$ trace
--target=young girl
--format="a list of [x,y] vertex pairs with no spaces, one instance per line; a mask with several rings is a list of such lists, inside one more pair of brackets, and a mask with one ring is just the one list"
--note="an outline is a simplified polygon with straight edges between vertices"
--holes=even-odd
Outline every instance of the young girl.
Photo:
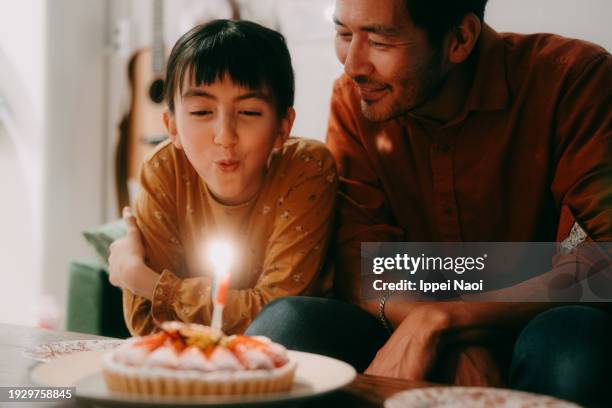
[[294,79],[289,53],[281,34],[251,22],[219,20],[192,29],[178,40],[169,57],[166,78],[166,111],[163,118],[170,140],[161,144],[143,164],[140,177],[141,189],[135,205],[135,218],[127,208],[123,213],[128,225],[128,235],[112,244],[109,262],[110,282],[123,288],[125,321],[133,336],[153,332],[157,323],[169,320],[210,324],[212,309],[211,294],[212,268],[202,255],[204,245],[221,236],[232,241],[235,255],[231,257],[230,284],[223,316],[223,330],[227,333],[242,333],[265,304],[281,296],[322,293],[331,286],[330,276],[319,276],[330,232],[338,179],[333,159],[323,143],[289,137],[294,117]]

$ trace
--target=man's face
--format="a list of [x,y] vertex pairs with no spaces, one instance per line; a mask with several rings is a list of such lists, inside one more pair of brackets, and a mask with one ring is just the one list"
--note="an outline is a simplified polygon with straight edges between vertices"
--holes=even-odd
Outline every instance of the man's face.
[[243,88],[233,82],[227,77],[210,85],[195,86],[187,74],[181,95],[175,96],[175,114],[169,116],[170,125],[168,131],[177,147],[183,149],[190,162],[215,196],[225,204],[236,204],[246,202],[256,194],[261,185],[268,158],[274,146],[281,146],[289,130],[282,131],[287,119],[279,119],[274,104],[269,96],[263,91]]
[[414,25],[407,14],[403,0],[336,0],[335,18],[336,34],[335,45],[337,57],[344,66],[345,73],[353,79],[361,97],[361,108],[365,117],[373,121],[384,121],[414,110],[433,97],[443,80],[444,74],[441,55],[429,44],[426,32]]

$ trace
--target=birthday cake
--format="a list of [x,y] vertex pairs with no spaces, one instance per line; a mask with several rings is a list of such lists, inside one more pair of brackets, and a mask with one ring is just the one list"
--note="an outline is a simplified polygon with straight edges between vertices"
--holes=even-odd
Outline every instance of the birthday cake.
[[148,395],[189,396],[204,395],[256,394],[285,391],[291,388],[296,367],[296,363],[290,359],[285,348],[265,337],[236,335],[226,336],[218,331],[206,326],[176,322],[167,322],[161,325],[161,331],[147,336],[130,338],[123,344],[105,355],[103,359],[103,373],[108,389],[113,392]]

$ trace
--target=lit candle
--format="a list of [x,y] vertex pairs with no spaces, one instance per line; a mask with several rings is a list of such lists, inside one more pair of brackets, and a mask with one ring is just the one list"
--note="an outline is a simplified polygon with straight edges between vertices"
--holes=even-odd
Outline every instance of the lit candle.
[[232,246],[226,241],[214,241],[208,248],[208,259],[214,269],[213,294],[213,311],[211,325],[212,329],[221,330],[222,326],[222,319],[223,309],[225,305],[230,281],[230,270],[234,254]]

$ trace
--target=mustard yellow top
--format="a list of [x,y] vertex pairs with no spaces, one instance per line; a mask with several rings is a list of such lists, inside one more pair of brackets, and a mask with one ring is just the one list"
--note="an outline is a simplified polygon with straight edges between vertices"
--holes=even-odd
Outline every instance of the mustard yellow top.
[[282,147],[271,154],[263,183],[257,196],[248,203],[235,206],[224,205],[215,200],[183,152],[168,142],[162,143],[143,164],[140,177],[141,190],[135,204],[135,215],[142,234],[147,265],[161,274],[151,302],[124,289],[123,294],[124,315],[128,328],[133,335],[143,335],[157,330],[154,322],[173,320],[210,324],[212,312],[211,285],[213,274],[212,268],[202,255],[204,244],[219,235],[230,236],[235,248],[230,284],[223,316],[223,330],[227,333],[242,333],[264,305],[277,298],[290,295],[324,295],[331,289],[332,278],[328,272],[321,273],[330,232],[337,187],[337,175],[333,158],[323,143],[291,137]]

